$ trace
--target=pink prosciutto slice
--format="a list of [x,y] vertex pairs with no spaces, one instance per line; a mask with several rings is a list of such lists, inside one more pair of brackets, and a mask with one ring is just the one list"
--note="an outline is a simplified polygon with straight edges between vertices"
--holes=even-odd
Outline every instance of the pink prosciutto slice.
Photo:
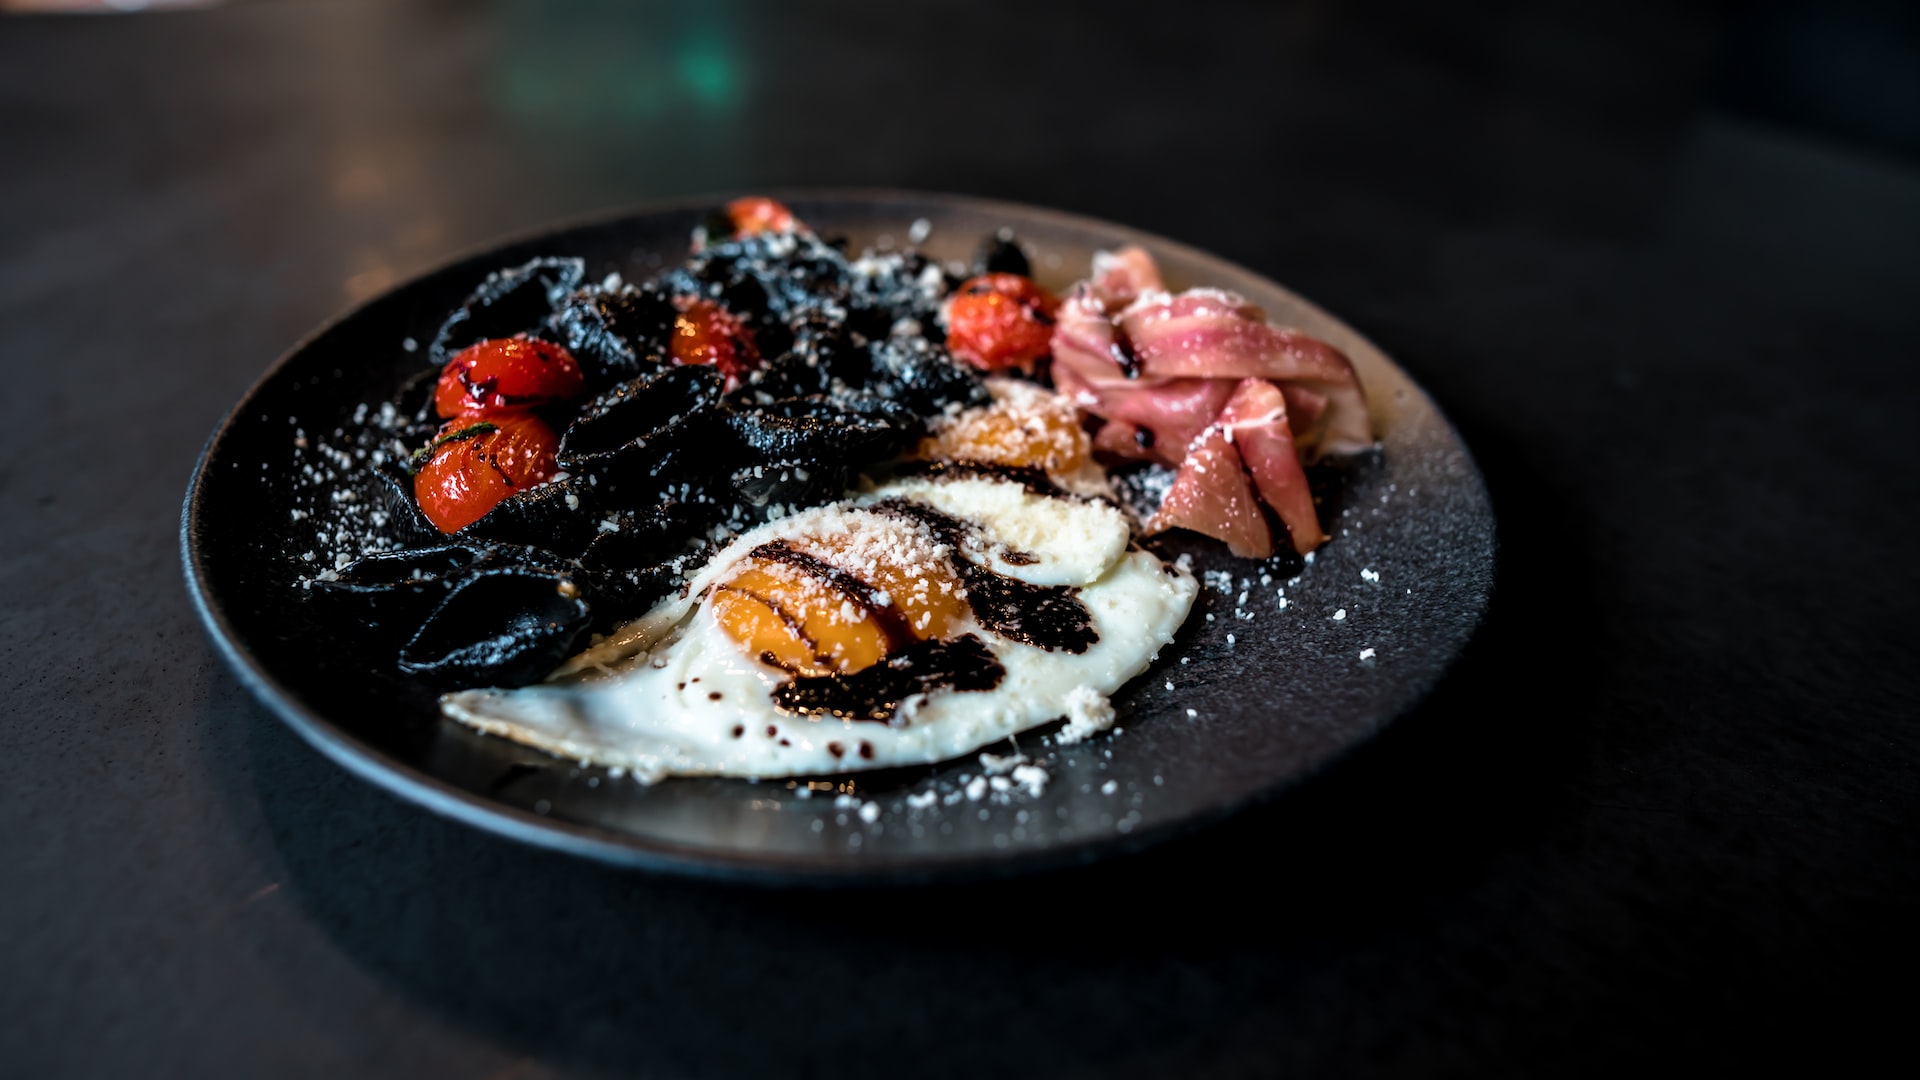
[[1179,466],[1187,447],[1216,417],[1232,393],[1233,383],[1204,378],[1160,379],[1126,377],[1126,366],[1134,363],[1121,334],[1091,291],[1081,288],[1068,297],[1056,312],[1052,373],[1055,389],[1087,411],[1112,422],[1107,427],[1126,427],[1097,438],[1096,447],[1128,457]]
[[1129,384],[1106,387],[1095,392],[1099,405],[1092,410],[1111,420],[1150,433],[1145,440],[1133,434],[1134,449],[1122,456],[1155,461],[1177,468],[1184,459],[1189,445],[1210,425],[1214,423],[1233,392],[1235,384],[1221,380],[1183,379],[1151,384]]
[[1263,500],[1286,526],[1293,549],[1304,555],[1325,542],[1302,465],[1330,454],[1358,452],[1373,445],[1368,405],[1349,360],[1335,347],[1299,331],[1268,325],[1264,311],[1236,294],[1207,287],[1167,294],[1150,257],[1138,247],[1096,257],[1091,281],[1080,284],[1058,310],[1051,346],[1054,387],[1104,422],[1093,438],[1096,450],[1123,458],[1157,461],[1179,471],[1150,528],[1184,527],[1227,541],[1236,554],[1272,554],[1273,539],[1259,505]]
[[1081,283],[1056,308],[1051,348],[1056,390],[1070,394],[1108,383],[1131,381],[1124,366],[1135,360],[1121,343],[1112,319],[1107,315],[1105,305],[1089,286]]
[[1152,434],[1123,421],[1110,421],[1103,424],[1093,435],[1092,446],[1097,453],[1104,453],[1121,458],[1141,459],[1148,455],[1150,445],[1155,438]]
[[1301,440],[1309,458],[1361,451],[1372,444],[1371,423],[1364,398],[1350,363],[1338,350],[1310,335],[1266,324],[1264,312],[1234,294],[1212,289],[1194,289],[1176,296],[1146,294],[1117,318],[1116,339],[1124,342],[1138,363],[1139,379],[1171,379],[1201,377],[1224,379],[1260,378],[1316,394],[1324,399],[1311,440]]
[[1253,478],[1261,499],[1272,508],[1288,530],[1294,550],[1303,555],[1325,542],[1304,470],[1289,427],[1287,401],[1280,389],[1262,379],[1242,379],[1221,413],[1219,419]]
[[1183,379],[1169,381],[1153,386],[1134,386],[1109,388],[1101,395],[1114,417],[1151,431],[1153,437],[1146,451],[1169,465],[1178,466],[1183,459],[1184,451],[1217,417],[1232,394],[1233,384],[1219,380]]
[[1266,559],[1274,553],[1272,535],[1233,443],[1223,427],[1215,426],[1207,428],[1187,449],[1185,460],[1156,513],[1148,523],[1148,533],[1158,533],[1174,527],[1185,528],[1224,541],[1235,556]]
[[[1280,384],[1279,387],[1286,401],[1289,427],[1297,444],[1319,446],[1328,442],[1325,435],[1330,403],[1328,394],[1300,384]],[[1370,425],[1365,435],[1371,439]]]
[[1301,332],[1267,325],[1263,311],[1234,294],[1210,289],[1194,289],[1175,296],[1162,293],[1146,295],[1121,312],[1117,325],[1130,341],[1144,377],[1268,378],[1333,383],[1353,381],[1352,369],[1343,355],[1327,344]]
[[1128,245],[1115,252],[1097,251],[1092,258],[1090,283],[1093,291],[1110,310],[1119,310],[1144,292],[1164,291],[1164,285],[1156,264],[1148,253],[1137,246]]
[[[1361,451],[1372,445],[1371,422],[1364,396],[1347,358],[1328,344],[1298,331],[1268,326],[1261,310],[1232,293],[1200,288],[1177,295],[1144,293],[1114,319],[1093,288],[1078,289],[1059,309],[1052,345],[1055,385],[1093,414],[1110,419],[1125,418],[1181,445],[1212,417],[1194,423],[1182,415],[1165,430],[1148,419],[1153,399],[1162,395],[1169,410],[1181,415],[1194,404],[1193,379],[1224,381],[1230,386],[1245,378],[1262,378],[1278,384],[1294,409],[1294,440],[1306,459]],[[1211,400],[1223,405],[1229,392],[1221,392]],[[1148,452],[1132,456],[1162,458],[1160,453]]]

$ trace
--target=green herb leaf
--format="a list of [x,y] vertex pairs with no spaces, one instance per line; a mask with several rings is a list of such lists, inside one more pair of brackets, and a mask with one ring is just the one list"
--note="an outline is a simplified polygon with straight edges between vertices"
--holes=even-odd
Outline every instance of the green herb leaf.
[[498,430],[497,425],[486,421],[480,421],[437,437],[427,446],[414,452],[410,460],[411,471],[417,472],[420,467],[424,466],[442,446],[452,442],[473,438],[479,435]]

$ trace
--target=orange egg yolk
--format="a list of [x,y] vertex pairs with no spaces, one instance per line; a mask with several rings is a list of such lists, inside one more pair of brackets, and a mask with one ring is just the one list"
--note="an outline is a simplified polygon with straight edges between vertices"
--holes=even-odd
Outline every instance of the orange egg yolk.
[[1090,441],[1070,406],[1008,400],[964,412],[920,443],[916,456],[930,460],[961,460],[1008,466],[1036,467],[1055,474],[1071,474],[1083,468],[1091,453]]
[[[865,567],[856,576],[886,601],[871,612],[840,585],[789,563],[756,558],[747,560],[742,571],[715,588],[710,607],[720,629],[749,655],[803,676],[851,674],[881,661],[906,638],[928,640],[946,636],[966,614],[965,592],[949,564],[939,559],[913,569],[882,564]],[[813,542],[832,551],[832,540]]]

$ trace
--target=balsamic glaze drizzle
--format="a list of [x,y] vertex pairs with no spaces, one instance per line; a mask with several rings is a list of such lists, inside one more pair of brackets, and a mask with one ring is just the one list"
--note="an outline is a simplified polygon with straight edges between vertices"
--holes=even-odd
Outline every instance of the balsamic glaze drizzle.
[[[773,701],[780,710],[804,716],[831,716],[847,720],[887,722],[907,697],[945,686],[964,691],[985,691],[997,686],[1006,672],[983,641],[971,633],[949,641],[933,640],[917,642],[882,661],[850,675],[799,676],[773,689]],[[863,744],[860,751],[863,757],[871,757],[871,750]]]
[[[717,586],[716,591],[733,593],[744,596],[765,606],[781,619],[795,639],[807,648],[817,663],[829,663],[829,658],[823,655],[816,640],[807,633],[803,622],[775,598],[729,584]],[[786,669],[786,665],[771,653],[762,653],[761,660],[773,666]]]
[[1124,376],[1129,379],[1137,379],[1141,373],[1141,364],[1130,337],[1122,327],[1114,326],[1114,339],[1109,349],[1109,354],[1119,366]]
[[[888,641],[888,658],[853,674],[817,676],[798,675],[773,690],[774,704],[783,711],[805,716],[829,715],[850,720],[888,721],[906,697],[948,685],[961,691],[992,689],[1006,673],[984,642],[972,634],[950,641],[919,641],[896,606],[880,602],[872,585],[784,541],[757,545],[751,557],[786,564],[836,590],[871,616]],[[926,505],[905,499],[887,499],[871,509],[920,523],[952,551],[951,562],[966,589],[967,601],[978,623],[998,635],[1034,647],[1080,654],[1100,639],[1076,586],[1038,586],[978,565],[961,554],[968,524]],[[1047,495],[1059,492],[1041,470],[967,462],[932,462],[920,471],[927,475],[994,476],[1016,481]],[[789,612],[773,599],[737,589],[773,610],[824,666],[829,660]],[[1004,558],[1016,565],[1038,561],[1030,553],[1010,552]],[[769,652],[761,660],[791,671]]]
[[901,649],[917,640],[901,613],[893,605],[880,603],[871,585],[852,575],[782,541],[775,541],[755,547],[750,553],[753,558],[784,563],[828,585],[865,611],[874,621],[888,641],[889,652]]
[[929,506],[904,499],[887,499],[872,508],[921,522],[955,552],[952,562],[967,591],[967,599],[976,619],[986,628],[1003,637],[1040,648],[1079,654],[1100,639],[1086,606],[1078,600],[1078,587],[1033,585],[972,562],[960,555],[966,524]]
[[1033,494],[1054,497],[1071,497],[1053,481],[1043,469],[1036,467],[1007,465],[967,460],[902,462],[895,467],[896,475],[925,477],[931,479],[949,478],[960,479],[980,478],[997,479],[1020,484]]
[[1036,585],[965,562],[960,568],[974,615],[980,623],[1000,636],[1044,649],[1080,654],[1099,640],[1085,605],[1077,598],[1078,587]]

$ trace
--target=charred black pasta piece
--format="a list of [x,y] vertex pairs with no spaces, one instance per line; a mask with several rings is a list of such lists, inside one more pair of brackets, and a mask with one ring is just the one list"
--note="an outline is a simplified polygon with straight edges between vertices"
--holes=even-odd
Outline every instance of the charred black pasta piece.
[[668,368],[658,374],[627,382],[594,398],[562,435],[556,461],[567,470],[594,468],[631,470],[652,468],[670,449],[710,439],[718,422],[723,380],[714,367],[697,365]]
[[399,652],[400,671],[444,685],[523,685],[538,679],[575,651],[588,632],[592,613],[574,577],[529,567],[488,569],[471,575],[455,586]]
[[810,395],[758,405],[730,407],[725,416],[727,427],[756,464],[790,460],[806,464],[860,464],[895,456],[923,432],[923,424],[912,411],[878,398],[835,399],[822,395]]
[[465,544],[444,544],[435,546],[368,555],[339,570],[333,577],[316,579],[308,586],[313,600],[375,632],[397,630],[403,637],[410,635],[459,580],[481,560],[482,550]]
[[429,349],[429,359],[438,369],[460,349],[482,340],[538,331],[564,297],[576,289],[584,275],[584,261],[577,258],[536,258],[521,266],[492,273],[442,325]]
[[546,333],[569,350],[579,364],[591,392],[659,372],[669,348],[676,312],[666,291],[652,284],[606,291],[596,288],[580,290],[567,297],[546,322]]
[[978,372],[955,361],[942,345],[918,336],[886,339],[870,345],[870,356],[874,375],[869,387],[874,392],[898,401],[921,414],[937,413],[948,405],[972,406],[988,403],[990,397]]
[[372,554],[351,562],[331,576],[312,580],[308,590],[313,602],[330,607],[337,614],[396,644],[412,635],[452,591],[477,574],[490,570],[541,571],[561,578],[576,572],[572,563],[535,548],[452,540],[431,546]]
[[444,535],[423,514],[416,500],[412,477],[401,463],[388,461],[370,468],[375,495],[387,517],[387,528],[392,537],[404,546],[434,545],[444,540]]
[[594,498],[592,487],[579,478],[567,477],[514,493],[501,501],[479,519],[461,529],[455,535],[472,542],[495,542],[540,548],[570,557],[582,552],[595,534],[599,521],[592,506],[582,502]]
[[745,306],[733,312],[744,317],[766,317],[784,324],[805,311],[847,307],[851,289],[846,255],[811,233],[767,232],[745,237],[730,238],[690,257],[683,274],[672,278],[693,291],[716,299],[730,295]]

